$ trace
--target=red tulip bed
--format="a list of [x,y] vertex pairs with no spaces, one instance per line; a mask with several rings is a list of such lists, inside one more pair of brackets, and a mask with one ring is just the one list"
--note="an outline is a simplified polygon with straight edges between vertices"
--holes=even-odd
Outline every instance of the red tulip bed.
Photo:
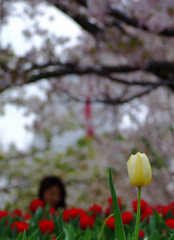
[[[112,199],[108,198],[108,207],[104,209],[102,206],[96,204],[90,207],[86,210],[80,208],[60,209],[57,211],[53,208],[45,207],[42,201],[35,199],[31,202],[28,213],[24,213],[20,210],[15,210],[11,213],[1,210],[0,213],[0,239],[7,240],[15,239],[16,240],[49,240],[53,239],[68,240],[115,240],[114,229],[115,229],[114,222],[114,218],[112,215]],[[170,234],[174,232],[174,202],[173,202],[166,206],[157,206],[153,207],[149,205],[143,200],[141,200],[141,219],[139,235],[139,239],[160,240],[169,238]],[[121,215],[126,235],[126,239],[131,239],[134,229],[136,218],[137,200],[132,203],[132,211],[126,211],[126,208],[118,198]]]

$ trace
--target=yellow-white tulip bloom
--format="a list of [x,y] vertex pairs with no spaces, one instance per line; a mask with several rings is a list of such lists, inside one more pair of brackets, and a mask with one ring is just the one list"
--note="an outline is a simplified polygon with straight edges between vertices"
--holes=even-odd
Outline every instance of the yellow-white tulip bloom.
[[137,154],[131,156],[128,161],[127,163],[128,173],[129,179],[132,185],[138,187],[140,187],[148,185],[150,182],[152,177],[152,173],[151,166],[149,160],[146,155],[147,154],[142,154],[138,152]]

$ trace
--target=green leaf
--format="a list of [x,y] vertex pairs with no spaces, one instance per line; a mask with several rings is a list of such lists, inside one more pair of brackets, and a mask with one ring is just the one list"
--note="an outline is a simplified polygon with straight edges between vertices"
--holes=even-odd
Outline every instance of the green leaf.
[[84,234],[84,231],[80,231],[82,232],[78,232],[74,239],[74,240],[78,240],[81,236],[82,235]]
[[[21,237],[23,236],[21,232],[20,235],[19,233],[16,239],[17,240],[21,240]],[[24,239],[25,240],[27,238]],[[23,240],[23,237],[22,239]]]
[[169,238],[168,240],[174,240],[174,234],[172,234]]
[[26,235],[26,231],[23,232],[22,240],[27,240]]
[[54,216],[55,231],[55,233],[58,237],[59,235],[59,240],[63,240],[65,239],[64,226],[62,218],[63,212],[63,210],[57,219],[57,216]]
[[60,238],[64,232],[60,233],[60,234],[55,240],[61,239]]
[[122,221],[119,207],[118,200],[115,189],[113,182],[112,173],[112,171],[110,167],[109,174],[109,182],[110,188],[113,204],[113,208],[115,223],[115,231],[116,239],[119,240],[126,240],[125,234]]
[[154,230],[151,235],[152,236],[149,236],[148,240],[155,240],[157,236],[157,232],[158,231]]
[[90,141],[88,138],[82,138],[78,140],[77,143],[80,148],[82,148],[88,145]]
[[66,225],[66,228],[64,228],[65,235],[65,239],[72,240],[74,239],[74,230],[72,225]]
[[33,219],[34,220],[36,225],[37,225],[40,220],[42,220],[44,212],[42,208],[38,207],[38,209],[37,209]]
[[[7,222],[8,217],[3,217],[0,221],[0,229],[3,229],[5,225],[6,220]],[[0,237],[3,236],[3,231],[0,231]]]
[[90,234],[89,229],[88,227],[85,231],[85,233],[84,240],[90,240]]
[[37,229],[33,232],[32,233],[28,239],[29,240],[37,239],[36,238],[38,234],[39,230],[40,229]]

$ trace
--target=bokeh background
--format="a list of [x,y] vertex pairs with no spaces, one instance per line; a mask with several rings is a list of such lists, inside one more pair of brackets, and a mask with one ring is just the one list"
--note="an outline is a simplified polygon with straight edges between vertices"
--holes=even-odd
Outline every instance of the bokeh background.
[[38,184],[43,177],[49,175],[56,175],[61,177],[66,184],[68,196],[67,201],[69,206],[79,206],[87,208],[91,204],[96,203],[106,205],[107,199],[110,195],[108,184],[108,168],[112,167],[118,196],[128,205],[136,198],[136,189],[130,185],[127,175],[126,163],[130,155],[138,151],[146,153],[151,162],[153,170],[153,178],[151,184],[143,189],[143,198],[151,204],[166,204],[174,199],[174,80],[174,5],[173,1],[125,0],[61,0],[57,1],[25,0],[0,0],[0,200],[0,208],[12,209],[17,208],[25,209],[33,198],[37,197]]

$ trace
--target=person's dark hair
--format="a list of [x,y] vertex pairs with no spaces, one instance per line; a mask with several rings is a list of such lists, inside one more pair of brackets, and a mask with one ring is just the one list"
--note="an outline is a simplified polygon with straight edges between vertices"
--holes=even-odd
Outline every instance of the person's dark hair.
[[60,187],[59,188],[61,192],[61,201],[57,204],[56,208],[61,207],[66,207],[66,203],[65,200],[66,196],[66,192],[65,187],[61,179],[57,177],[53,176],[48,176],[46,177],[41,181],[38,194],[39,198],[39,199],[43,201],[43,196],[45,191],[50,188],[54,186]]

